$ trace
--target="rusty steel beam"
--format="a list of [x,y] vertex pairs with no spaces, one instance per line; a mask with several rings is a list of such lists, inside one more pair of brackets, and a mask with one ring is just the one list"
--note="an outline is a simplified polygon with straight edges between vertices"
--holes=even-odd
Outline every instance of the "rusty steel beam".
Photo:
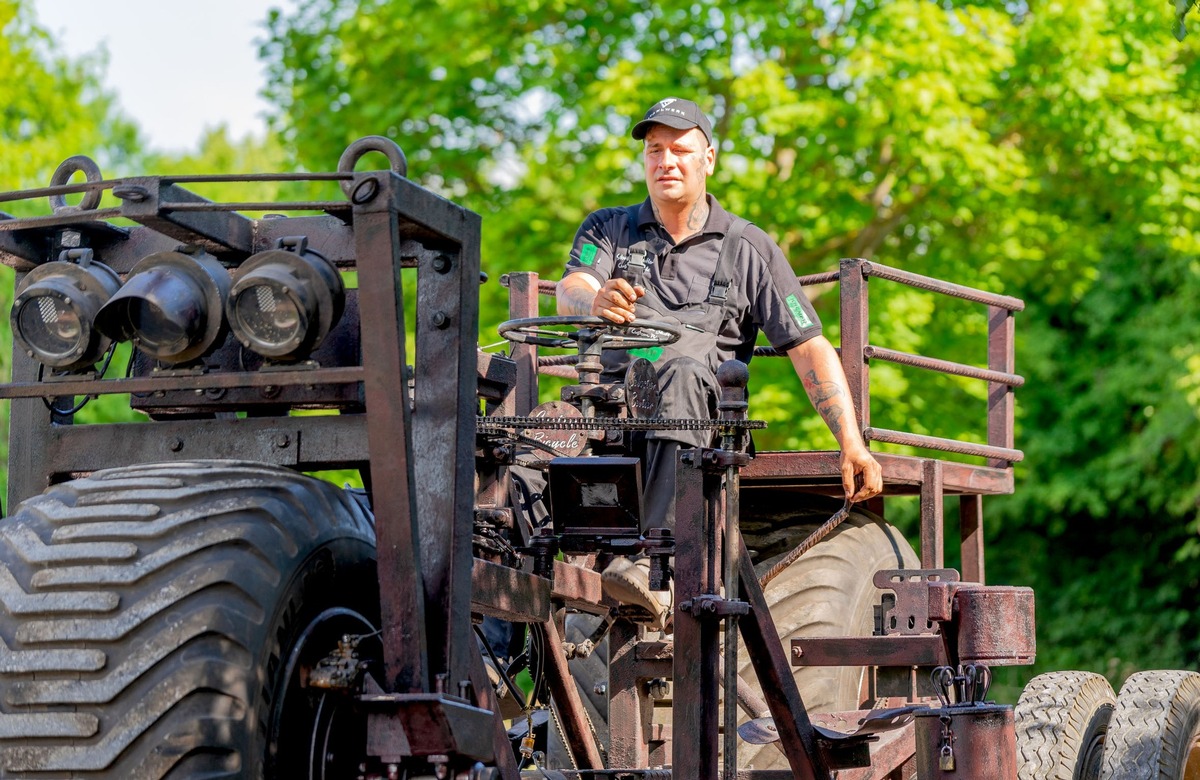
[[944,564],[944,491],[943,462],[933,459],[925,460],[920,496],[921,525],[920,530],[920,552],[922,569],[942,569]]
[[[413,477],[413,452],[409,403],[406,397],[406,331],[399,259],[399,218],[389,177],[361,173],[357,178],[362,194],[353,214],[360,286],[360,312],[380,336],[363,340],[364,394],[370,422],[367,435],[377,534],[377,549],[386,690],[402,692],[425,692],[433,690],[427,639],[425,588]],[[387,196],[377,197],[381,188]]]
[[841,322],[841,336],[840,353],[854,409],[860,429],[866,429],[870,424],[870,412],[869,363],[864,352],[869,340],[869,300],[868,277],[863,270],[869,263],[860,259],[843,259],[840,264]]
[[180,212],[168,208],[173,204],[203,204],[211,202],[183,188],[169,183],[158,177],[133,177],[122,181],[119,187],[114,187],[113,194],[123,200],[118,214],[181,242],[198,246],[216,255],[236,254],[244,256],[254,252],[252,220],[236,213],[228,211],[198,212]]
[[[537,345],[521,343],[512,343],[510,355],[517,364],[516,405],[518,415],[527,415],[538,403],[537,389],[538,355]],[[521,272],[506,274],[501,280],[509,289],[509,318],[514,319],[536,317],[539,313],[539,281],[536,273]]]
[[545,623],[552,611],[550,586],[547,580],[511,567],[476,558],[473,564],[473,582],[472,611],[480,614],[518,623]]
[[546,675],[550,694],[563,729],[563,738],[578,767],[582,769],[602,769],[604,765],[595,736],[583,706],[575,680],[568,667],[565,655],[561,652],[562,640],[554,620],[548,619],[543,623],[546,639],[548,661]]
[[[785,486],[810,487],[815,484],[838,486],[836,495],[841,495],[840,454],[835,451],[793,452],[759,451],[740,475],[743,489],[761,486],[781,487]],[[948,461],[943,461],[943,474],[946,495],[974,494],[983,495],[1000,495],[1014,492],[1012,470]],[[912,495],[922,482],[925,458],[876,452],[872,453],[881,466],[887,495]]]
[[[719,670],[720,648],[720,625],[718,621],[703,617],[696,611],[677,608],[675,612],[675,651],[673,667],[674,693],[672,704],[672,730],[674,734],[712,736],[698,741],[680,739],[673,741],[672,764],[677,776],[703,780],[717,780],[720,768],[718,761],[718,698],[721,690]],[[717,568],[720,557],[716,532],[725,508],[713,484],[717,479],[702,468],[698,450],[679,452],[676,467],[676,517],[675,598],[678,605],[686,604],[701,596],[718,594],[719,590]]]
[[325,416],[165,421],[95,425],[53,426],[44,433],[42,440],[47,473],[55,476],[91,472],[99,469],[145,463],[217,458],[247,459],[308,470],[360,467],[368,460],[366,417],[362,415]]
[[740,576],[743,598],[750,604],[750,613],[739,620],[739,628],[756,674],[780,735],[780,740],[796,780],[813,780],[829,777],[829,769],[816,745],[816,734],[803,703],[795,681],[788,667],[788,661],[763,591],[759,585],[750,555],[743,542],[739,540],[741,545]]
[[247,372],[200,374],[186,374],[108,379],[73,378],[47,381],[20,381],[0,386],[0,399],[33,398],[62,395],[93,396],[134,393],[142,394],[160,392],[276,387],[288,385],[347,384],[362,381],[365,372],[360,366],[269,372]]
[[944,640],[940,635],[891,635],[885,636],[841,637],[806,637],[791,640],[792,666],[871,666],[894,667],[929,666],[945,665],[949,663]]
[[[462,209],[450,226],[454,232],[446,237],[457,245],[453,252],[448,246],[423,257],[417,271],[416,350],[414,361],[416,377],[412,437],[414,452],[420,454],[414,465],[414,482],[425,582],[431,664],[455,678],[465,673],[478,649],[469,621],[473,563],[472,540],[474,518],[476,418],[478,413],[477,346],[479,323],[480,217]],[[420,224],[425,218],[426,204],[399,200],[405,222]]]
[[553,580],[551,586],[551,598],[567,607],[594,614],[607,615],[610,608],[601,603],[603,598],[600,572],[574,565],[556,559],[553,563]]
[[981,496],[964,495],[959,498],[960,515],[961,562],[961,574],[964,581],[985,584],[985,551],[983,525],[983,502]]
[[[1003,383],[992,382],[988,387],[987,441],[989,445],[1010,450],[1014,445],[1014,426],[1015,404],[1013,388]],[[989,308],[988,343],[988,364],[991,369],[1002,372],[1015,371],[1015,323],[1011,312],[1002,307],[994,306]],[[1000,455],[988,461],[988,465],[998,467],[1009,466],[1004,456]]]
[[[652,702],[643,690],[641,664],[637,656],[641,629],[635,624],[625,619],[617,619],[609,634],[609,679],[608,683],[610,736],[608,750],[609,768],[637,769],[648,766],[652,718]],[[680,683],[675,679],[676,691]]]

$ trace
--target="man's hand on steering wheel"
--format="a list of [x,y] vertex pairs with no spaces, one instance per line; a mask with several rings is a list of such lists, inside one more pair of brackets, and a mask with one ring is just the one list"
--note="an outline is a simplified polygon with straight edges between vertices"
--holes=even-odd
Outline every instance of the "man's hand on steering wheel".
[[590,314],[620,324],[634,322],[636,301],[646,293],[641,285],[631,285],[626,279],[614,278],[606,281],[597,292],[593,301]]

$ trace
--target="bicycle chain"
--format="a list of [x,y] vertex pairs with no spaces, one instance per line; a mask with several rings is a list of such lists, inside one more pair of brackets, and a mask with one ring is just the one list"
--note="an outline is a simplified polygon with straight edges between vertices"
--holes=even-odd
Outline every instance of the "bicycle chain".
[[588,431],[600,429],[628,431],[663,430],[698,430],[727,428],[754,430],[767,428],[766,421],[752,420],[673,419],[669,418],[595,418],[492,416],[488,417],[477,417],[477,428],[481,431],[490,431],[512,429],[579,430]]

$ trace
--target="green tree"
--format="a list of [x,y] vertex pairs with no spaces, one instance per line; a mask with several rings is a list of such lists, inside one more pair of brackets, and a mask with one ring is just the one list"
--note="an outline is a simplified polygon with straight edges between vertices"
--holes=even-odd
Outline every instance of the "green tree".
[[[106,55],[103,50],[77,59],[67,58],[50,35],[37,22],[30,3],[20,0],[0,0],[0,66],[9,77],[0,86],[0,140],[0,190],[45,187],[58,164],[74,154],[84,154],[96,160],[106,178],[149,173],[225,173],[279,171],[290,167],[282,147],[272,139],[231,140],[225,127],[217,127],[206,134],[195,153],[182,155],[147,154],[134,124],[120,113],[113,93],[104,86]],[[311,199],[315,190],[262,182],[250,188],[217,183],[194,187],[201,194],[213,200],[245,201],[252,200]],[[127,396],[105,396],[88,403],[79,416],[80,423],[138,419],[130,410]],[[45,199],[0,205],[18,215],[50,212]],[[7,482],[7,407],[0,417],[0,482]],[[0,370],[7,379],[12,335],[6,324],[0,331]],[[0,303],[6,312],[11,304],[13,273],[0,266]],[[128,354],[128,348],[119,351],[110,368],[110,375],[122,374]],[[116,205],[108,195],[101,206]]]
[[[0,189],[7,190],[46,186],[59,163],[75,154],[89,154],[103,169],[121,165],[138,146],[136,127],[121,116],[112,93],[103,87],[104,57],[100,54],[73,60],[64,56],[50,36],[37,24],[30,4],[22,0],[0,0],[0,69],[5,75],[0,85]],[[11,335],[8,326],[0,327],[0,379],[10,375]],[[11,303],[13,275],[9,269],[0,266],[0,310],[7,311]],[[0,464],[7,464],[8,434],[7,409],[0,416]],[[9,211],[26,216],[31,205],[0,203],[0,212]],[[6,484],[6,466],[2,478]]]

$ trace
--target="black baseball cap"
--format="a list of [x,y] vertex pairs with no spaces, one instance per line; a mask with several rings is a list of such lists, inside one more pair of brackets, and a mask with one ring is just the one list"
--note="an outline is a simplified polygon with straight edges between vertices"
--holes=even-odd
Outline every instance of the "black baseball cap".
[[679,129],[699,128],[705,136],[709,144],[712,145],[712,131],[710,122],[697,104],[689,100],[670,97],[655,103],[646,113],[643,120],[634,125],[631,135],[636,140],[643,140],[653,124],[660,124]]

